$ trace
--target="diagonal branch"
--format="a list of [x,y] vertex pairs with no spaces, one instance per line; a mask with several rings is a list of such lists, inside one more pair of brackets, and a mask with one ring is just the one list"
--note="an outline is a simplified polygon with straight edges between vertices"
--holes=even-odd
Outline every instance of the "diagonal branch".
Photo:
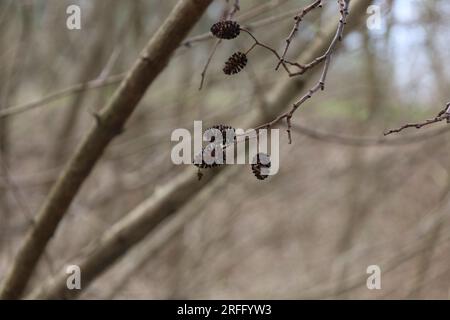
[[72,86],[50,94],[39,99],[35,101],[28,102],[20,105],[8,107],[0,111],[0,119],[4,118],[20,113],[25,112],[49,103],[65,97],[71,95],[82,92],[86,90],[89,90],[107,86],[119,83],[123,80],[126,74],[121,73],[102,78],[98,78],[90,81],[73,85]]
[[367,147],[390,146],[400,146],[418,143],[449,133],[450,129],[449,127],[444,128],[423,134],[416,134],[403,136],[392,139],[389,139],[385,137],[361,137],[337,134],[319,131],[299,124],[292,125],[292,130],[309,138],[323,142],[336,144],[355,147]]
[[[208,70],[210,64],[218,48],[222,42],[222,39],[218,39],[213,46],[206,62],[201,73],[201,78],[199,88],[199,90],[202,90],[205,80],[206,74]],[[234,3],[232,8],[228,14],[226,14],[226,19],[228,20],[233,18],[236,13],[240,10],[240,5],[239,0],[234,0]]]
[[445,121],[450,124],[450,102],[448,102],[443,110],[440,111],[434,118],[425,120],[425,121],[420,122],[416,123],[409,123],[402,126],[396,129],[392,129],[384,133],[385,136],[395,133],[398,133],[406,129],[411,128],[421,129],[421,128],[440,122]]
[[[266,128],[270,128],[285,118],[288,126],[287,131],[290,143],[292,142],[291,135],[291,126],[292,128],[291,120],[294,114],[299,107],[313,96],[319,90],[324,91],[326,79],[333,54],[336,49],[338,42],[342,40],[345,24],[346,24],[349,12],[349,8],[350,0],[338,0],[341,15],[336,32],[325,53],[320,57],[315,59],[314,61],[324,61],[324,65],[322,71],[319,81],[312,87],[297,101],[293,104],[291,109],[281,114],[271,121],[257,127],[255,130]],[[282,64],[284,61],[280,60]]]
[[163,24],[149,42],[132,68],[108,103],[100,112],[97,119],[97,124],[91,128],[64,169],[38,213],[35,226],[29,230],[10,269],[7,274],[0,290],[0,299],[15,299],[20,298],[48,242],[55,232],[73,199],[112,139],[121,132],[126,121],[132,113],[148,88],[165,67],[173,53],[213,0],[180,0]]
[[[112,75],[103,79],[97,78],[84,83],[80,83],[47,95],[33,101],[17,105],[8,106],[2,110],[0,110],[0,119],[4,118],[32,110],[32,109],[44,106],[49,103],[80,92],[104,87],[111,85],[120,83],[125,77],[126,73],[121,73]],[[292,16],[296,11],[289,10],[280,14],[259,20],[245,25],[250,31],[285,19]],[[213,35],[209,32],[203,34],[191,37],[182,42],[179,46],[190,47],[195,43],[207,40],[213,39]],[[268,8],[269,9],[276,6],[276,2],[265,3],[256,8],[259,10]],[[300,72],[292,74],[292,76],[302,74],[307,70],[303,70],[302,65],[285,61],[285,63],[294,65],[302,69]],[[253,16],[253,12],[251,11],[242,15],[243,20]],[[303,66],[307,69],[315,65],[309,66],[309,64]]]
[[305,16],[311,11],[318,7],[322,7],[322,0],[314,0],[314,2],[307,6],[302,9],[294,18],[295,22],[293,27],[289,35],[286,39],[286,45],[280,60],[276,68],[276,71],[285,59],[287,53],[289,49],[291,43],[293,39],[297,33],[299,29],[300,24]]

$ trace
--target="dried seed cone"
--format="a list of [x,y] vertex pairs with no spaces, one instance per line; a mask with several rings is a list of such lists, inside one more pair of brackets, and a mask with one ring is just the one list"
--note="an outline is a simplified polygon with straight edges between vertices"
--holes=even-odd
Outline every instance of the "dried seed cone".
[[[193,164],[197,167],[201,169],[205,169],[214,168],[220,166],[224,164],[226,160],[226,154],[225,150],[221,151],[223,152],[223,162],[221,163],[217,163],[217,161],[215,161],[211,163],[207,163],[204,158],[203,156],[206,149],[207,150],[212,155],[210,156],[215,157],[215,146],[213,145],[208,145],[208,146],[203,149],[202,149],[201,153],[198,154],[194,156],[194,159]],[[207,149],[211,149],[212,150],[208,150]]]
[[[219,130],[222,134],[222,141],[219,142],[225,145],[232,143],[236,140],[235,130],[236,129],[232,127],[227,125],[220,124],[211,127],[205,130],[206,133],[208,130],[215,129]],[[214,142],[215,137],[216,136],[212,135],[210,140],[209,141],[210,143]]]
[[268,154],[262,153],[258,153],[256,156],[256,161],[253,162],[257,162],[252,164],[252,171],[258,180],[265,180],[268,176],[267,174],[263,174],[262,169],[265,168],[269,169],[271,166],[270,157]]
[[213,25],[210,30],[211,31],[213,35],[220,39],[233,39],[237,37],[240,33],[240,26],[237,22],[229,20],[225,20],[227,21],[221,21],[214,24]]
[[225,64],[225,67],[223,68],[223,72],[228,75],[236,74],[240,72],[246,65],[248,60],[245,54],[241,52],[236,52],[231,56]]

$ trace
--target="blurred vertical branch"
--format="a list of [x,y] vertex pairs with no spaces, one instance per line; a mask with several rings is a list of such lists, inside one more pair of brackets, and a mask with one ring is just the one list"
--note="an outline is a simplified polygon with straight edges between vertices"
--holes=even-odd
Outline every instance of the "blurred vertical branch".
[[[371,172],[374,172],[365,159],[366,150],[362,150],[350,149],[350,156],[351,166],[350,179],[348,189],[348,211],[345,224],[337,244],[336,252],[339,272],[338,270],[339,281],[335,292],[342,292],[346,284],[345,279],[347,278],[350,266],[349,259],[349,254],[351,250],[359,231],[363,228],[365,222],[369,217],[373,203],[368,188],[361,188],[362,185],[367,185],[367,181],[371,180],[376,186],[379,182],[380,176],[373,176]],[[366,115],[364,120],[358,121],[356,132],[362,135],[374,118],[376,114],[380,112],[383,97],[379,90],[380,85],[377,74],[377,59],[368,28],[365,28],[361,33],[363,37],[363,51],[365,62],[363,72],[363,76],[366,80],[367,85],[366,94]]]
[[106,299],[111,299],[117,296],[128,283],[132,275],[138,273],[147,265],[150,260],[154,259],[172,238],[179,237],[188,221],[191,221],[202,209],[213,195],[216,194],[227,181],[239,173],[240,168],[236,167],[226,171],[217,179],[211,182],[210,186],[200,191],[187,205],[182,208],[178,214],[170,218],[162,224],[158,231],[150,234],[125,257],[136,262],[133,264],[127,264],[124,268],[121,274],[117,277],[112,285],[105,295]]
[[422,5],[423,16],[429,22],[425,28],[426,35],[425,40],[425,47],[429,57],[428,61],[430,62],[432,72],[434,73],[435,83],[439,97],[436,101],[442,101],[442,99],[448,99],[448,92],[449,82],[444,69],[441,64],[445,59],[439,54],[437,35],[438,37],[440,35],[439,31],[440,13],[435,6],[435,5],[425,1]]
[[109,102],[97,117],[97,122],[89,131],[64,169],[37,215],[35,226],[29,230],[5,279],[0,290],[0,299],[15,299],[21,296],[47,244],[77,193],[110,142],[114,137],[120,134],[126,121],[134,110],[149,86],[165,67],[173,53],[213,0],[180,0],[159,29],[149,42],[134,65]]
[[[439,53],[436,36],[439,34],[438,31],[440,19],[440,14],[435,5],[430,5],[430,3],[422,3],[423,18],[429,22],[425,28],[426,33],[425,44],[426,51],[428,55],[435,81],[439,100],[448,98],[448,80],[445,74],[445,70],[441,64],[443,60]],[[428,248],[422,252],[420,256],[414,284],[408,296],[414,299],[422,299],[423,290],[432,267],[431,262],[437,246],[441,237],[442,230],[445,225],[446,220],[442,220],[430,228],[429,236],[424,245]],[[437,214],[441,210],[445,211],[448,205],[450,192],[449,170],[446,167],[447,177],[446,185],[441,195],[433,214]],[[428,146],[430,153],[442,145],[436,142],[435,145]]]
[[[105,17],[101,20],[101,27],[97,30],[86,58],[86,63],[78,69],[78,73],[76,82],[84,84],[95,77],[96,74],[100,74],[100,70],[101,62],[104,60],[105,52],[111,52],[112,43],[108,40],[113,38],[114,29],[110,29],[113,23],[117,5],[117,1],[96,1],[91,16],[93,18],[87,21],[92,21],[94,17]],[[82,105],[86,96],[86,90],[84,88],[73,96],[65,113],[58,129],[58,133],[55,137],[54,147],[50,152],[50,164],[55,165],[66,160],[65,155],[70,148],[70,141],[79,120],[81,111],[85,110]],[[93,26],[88,26],[87,28],[94,30]]]
[[[4,8],[6,14],[1,18],[10,20],[10,25],[16,26],[16,24],[20,24],[16,31],[5,27],[6,31],[0,39],[3,44],[2,48],[11,48],[8,42],[8,32],[17,32],[18,34],[17,41],[12,45],[11,63],[4,65],[0,72],[0,80],[2,83],[2,87],[0,91],[0,111],[8,105],[10,100],[14,95],[17,89],[22,76],[21,64],[25,59],[25,55],[27,51],[25,45],[29,42],[29,38],[31,34],[31,24],[32,18],[29,12],[29,8],[25,5],[21,5],[16,3],[11,6],[11,15],[15,10],[20,19],[14,21],[7,13],[8,6],[11,2],[7,5],[3,4],[6,8]],[[0,174],[5,177],[9,176],[10,145],[9,128],[9,119],[5,118],[0,118],[0,161],[2,164],[0,167]],[[0,186],[0,203],[1,213],[0,218],[3,229],[8,226],[11,209],[8,199],[8,185],[6,177],[5,184]],[[5,232],[1,232],[0,239],[0,249],[4,242],[1,238],[5,235]]]

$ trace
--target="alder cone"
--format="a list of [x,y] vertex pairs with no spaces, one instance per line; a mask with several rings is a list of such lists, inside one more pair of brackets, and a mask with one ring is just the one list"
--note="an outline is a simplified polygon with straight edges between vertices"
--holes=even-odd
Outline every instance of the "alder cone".
[[205,161],[204,154],[206,152],[211,155],[211,157],[215,158],[215,151],[216,153],[215,145],[212,144],[202,149],[201,153],[198,154],[194,156],[194,159],[193,164],[197,167],[201,169],[207,169],[214,168],[220,166],[224,164],[226,160],[226,153],[224,149],[221,149],[223,154],[222,155],[222,162],[218,161],[220,159],[216,159],[212,162],[208,161]]
[[236,38],[240,33],[240,25],[235,21],[227,20],[225,21],[221,21],[214,24],[212,26],[210,30],[213,35],[220,39],[226,39],[228,40]]
[[228,75],[236,74],[240,72],[246,65],[248,60],[246,54],[245,54],[241,52],[236,52],[231,56],[225,64],[225,67],[223,68],[223,72]]
[[254,158],[254,162],[252,165],[252,171],[255,176],[258,180],[264,180],[269,176],[267,175],[262,173],[262,169],[265,168],[269,169],[271,167],[270,156],[267,154],[263,153],[259,153],[255,156],[256,158],[256,162]]
[[[222,134],[222,140],[220,143],[224,145],[232,143],[236,140],[235,130],[236,129],[232,127],[227,125],[220,124],[211,127],[205,130],[206,133],[208,130],[215,129],[219,130]],[[211,136],[209,142],[214,142],[215,136]]]

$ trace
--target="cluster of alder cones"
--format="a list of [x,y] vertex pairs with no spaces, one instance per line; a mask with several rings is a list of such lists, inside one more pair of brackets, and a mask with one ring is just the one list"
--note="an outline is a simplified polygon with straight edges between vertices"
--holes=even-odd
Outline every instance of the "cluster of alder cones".
[[[211,143],[216,142],[202,149],[202,152],[194,157],[194,165],[201,169],[205,169],[217,167],[223,165],[226,160],[226,155],[225,148],[236,141],[235,130],[233,127],[225,125],[217,125],[209,128],[205,132],[207,133],[213,131],[210,129],[216,129],[220,131],[222,135],[222,141],[214,141],[216,136],[211,136],[208,141]],[[240,25],[236,21],[227,20],[214,23],[210,30],[213,35],[218,38],[228,40],[233,39],[239,36],[241,31]],[[253,160],[251,167],[253,173],[258,180],[264,180],[269,176],[267,171],[271,168],[270,156],[265,153],[258,153]],[[245,53],[241,52],[235,52],[225,63],[223,70],[225,74],[230,75],[237,74],[246,66],[248,61]],[[217,150],[223,153],[221,157],[216,157]],[[209,154],[211,159],[205,159],[204,154]]]
[[[225,20],[227,21],[220,21],[216,23],[212,26],[210,30],[213,35],[218,38],[228,40],[233,39],[239,36],[241,29],[239,24],[235,21]],[[248,61],[246,53],[241,52],[235,52],[225,63],[223,70],[224,74],[231,75],[239,73],[246,65]]]
[[[213,133],[213,129],[220,130],[222,137],[222,141],[215,141],[216,136],[211,134],[208,140],[210,144],[202,149],[201,153],[197,154],[194,158],[194,165],[201,169],[208,169],[217,167],[223,165],[226,160],[226,154],[225,150],[226,146],[233,144],[236,140],[235,131],[233,127],[225,125],[217,125],[205,130],[207,138],[209,133]],[[251,167],[253,173],[258,180],[264,180],[269,176],[267,171],[271,168],[270,155],[263,153],[258,153],[253,160]],[[216,157],[216,152],[218,149],[222,153],[222,157]],[[205,159],[205,154],[210,155],[210,159]]]

